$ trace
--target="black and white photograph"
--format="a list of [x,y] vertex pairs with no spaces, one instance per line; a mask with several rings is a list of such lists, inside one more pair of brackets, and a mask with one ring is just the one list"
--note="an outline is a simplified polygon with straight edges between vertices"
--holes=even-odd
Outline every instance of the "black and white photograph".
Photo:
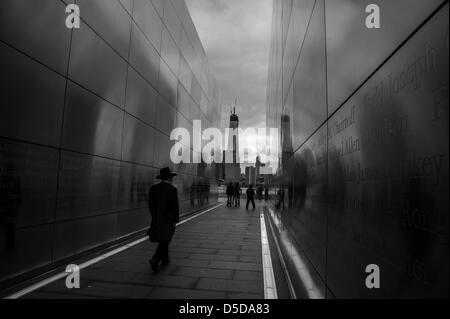
[[158,307],[158,300],[178,318],[212,318],[227,317],[268,318],[284,308],[298,309],[310,299],[323,299],[324,305],[335,301],[449,299],[449,0],[0,0],[0,298],[5,302],[55,300],[145,300]]

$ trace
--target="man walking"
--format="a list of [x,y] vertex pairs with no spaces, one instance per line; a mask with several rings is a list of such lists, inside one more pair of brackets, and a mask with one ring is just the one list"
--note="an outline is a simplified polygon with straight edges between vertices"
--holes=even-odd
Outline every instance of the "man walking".
[[251,202],[253,207],[253,210],[255,210],[255,204],[254,200],[255,192],[251,185],[249,185],[249,187],[246,192],[247,198],[246,206],[246,210],[248,210],[249,203]]
[[241,189],[239,184],[237,181],[234,185],[234,201],[235,207],[240,207],[240,197],[242,193],[242,189]]
[[170,261],[168,251],[169,244],[174,234],[176,225],[179,221],[179,208],[177,190],[171,183],[176,173],[172,173],[168,167],[167,167],[160,170],[160,174],[156,177],[161,180],[161,182],[152,186],[149,192],[149,208],[151,215],[151,226],[148,232],[150,241],[159,243],[154,256],[149,261],[149,262],[154,273],[158,272],[159,262],[166,266]]
[[233,188],[233,184],[230,182],[227,187],[226,189],[227,201],[227,206],[232,206],[234,192]]

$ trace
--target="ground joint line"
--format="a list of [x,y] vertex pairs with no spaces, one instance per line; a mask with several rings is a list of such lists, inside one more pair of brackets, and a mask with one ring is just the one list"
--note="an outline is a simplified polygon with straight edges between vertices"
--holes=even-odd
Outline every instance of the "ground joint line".
[[261,240],[262,252],[263,275],[264,287],[264,299],[278,299],[278,297],[276,285],[271,256],[266,226],[264,216],[263,208],[261,206],[260,213]]

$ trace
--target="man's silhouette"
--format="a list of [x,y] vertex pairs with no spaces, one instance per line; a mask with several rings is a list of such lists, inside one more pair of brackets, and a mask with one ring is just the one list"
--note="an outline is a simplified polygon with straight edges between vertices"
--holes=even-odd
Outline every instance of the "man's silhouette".
[[161,180],[161,182],[152,186],[149,192],[149,208],[151,215],[151,226],[148,232],[150,241],[159,243],[155,253],[149,262],[154,272],[157,273],[160,261],[163,265],[167,265],[170,261],[169,259],[168,248],[169,244],[174,234],[176,225],[179,221],[179,206],[178,201],[177,188],[171,184],[173,177],[177,173],[172,173],[168,167],[167,167],[160,170],[160,174],[156,177]]
[[242,193],[242,189],[241,189],[239,184],[237,181],[234,185],[234,203],[235,207],[240,207],[240,197]]
[[246,208],[248,210],[249,203],[251,202],[253,207],[253,210],[255,210],[255,204],[254,200],[255,192],[251,185],[249,185],[249,187],[246,192],[247,197]]
[[227,206],[232,206],[234,192],[233,185],[231,182],[227,185],[226,191],[227,199]]

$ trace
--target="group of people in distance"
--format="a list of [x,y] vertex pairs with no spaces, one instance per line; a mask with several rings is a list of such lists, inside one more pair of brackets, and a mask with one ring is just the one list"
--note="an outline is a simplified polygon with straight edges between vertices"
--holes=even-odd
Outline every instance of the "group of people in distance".
[[240,186],[237,182],[233,184],[231,181],[227,186],[226,190],[227,200],[227,206],[230,207],[240,207],[240,197],[242,193],[242,190]]
[[[242,190],[240,186],[237,182],[233,184],[231,181],[227,186],[226,190],[227,200],[227,206],[230,207],[240,207],[240,199],[242,192]],[[246,192],[247,198],[246,209],[248,209],[249,204],[252,203],[253,209],[254,211],[255,209],[255,204],[254,200],[255,192],[251,185],[250,184]]]

